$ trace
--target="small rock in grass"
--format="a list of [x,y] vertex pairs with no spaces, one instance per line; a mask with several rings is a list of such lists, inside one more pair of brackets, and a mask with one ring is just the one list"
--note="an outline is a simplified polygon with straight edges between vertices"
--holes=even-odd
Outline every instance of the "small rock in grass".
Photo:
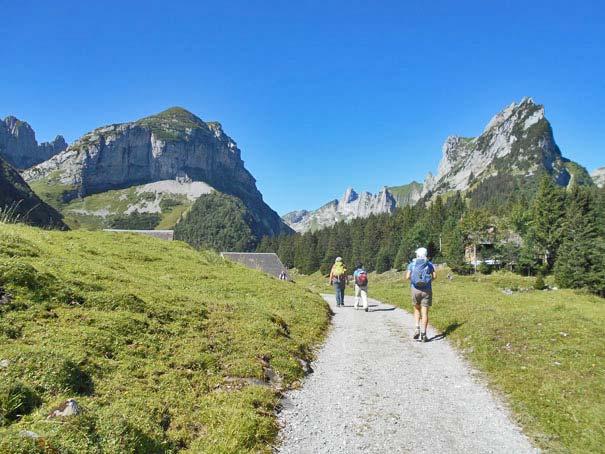
[[12,302],[13,298],[12,294],[8,293],[6,293],[4,289],[0,287],[0,305],[10,304]]
[[35,440],[37,440],[39,437],[40,436],[36,433],[32,431],[26,430],[21,430],[18,435],[24,438],[29,438]]
[[10,363],[11,362],[7,359],[2,359],[4,360],[0,360],[0,369],[5,369],[9,367]]
[[560,332],[559,334],[564,337],[570,336],[569,335],[569,334],[565,332]]
[[557,361],[556,360],[553,364],[557,366],[560,366],[561,364],[561,363]]
[[506,295],[512,295],[513,293],[512,289],[506,288],[502,290],[502,293]]
[[305,360],[301,358],[297,358],[298,361],[302,368],[305,375],[307,375],[314,372],[309,361]]
[[75,416],[80,414],[81,410],[77,402],[73,399],[68,399],[68,400],[55,409],[49,414],[48,418],[65,417]]

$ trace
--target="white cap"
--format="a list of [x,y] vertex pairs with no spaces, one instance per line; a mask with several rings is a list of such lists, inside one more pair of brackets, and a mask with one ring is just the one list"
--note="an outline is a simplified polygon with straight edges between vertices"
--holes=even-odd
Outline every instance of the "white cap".
[[417,258],[422,259],[426,259],[427,257],[428,252],[426,248],[422,247],[420,248],[419,248],[415,251],[416,255]]
[[337,262],[342,262],[342,258],[340,257],[338,257],[334,260]]

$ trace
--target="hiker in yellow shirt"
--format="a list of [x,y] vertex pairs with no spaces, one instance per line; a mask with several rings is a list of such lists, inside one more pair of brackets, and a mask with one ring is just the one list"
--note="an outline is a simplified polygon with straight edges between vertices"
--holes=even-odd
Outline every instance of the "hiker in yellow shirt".
[[333,286],[335,291],[336,297],[336,303],[337,307],[344,306],[344,299],[345,287],[347,282],[346,269],[342,261],[342,257],[337,257],[333,266],[332,266],[329,278],[329,284]]

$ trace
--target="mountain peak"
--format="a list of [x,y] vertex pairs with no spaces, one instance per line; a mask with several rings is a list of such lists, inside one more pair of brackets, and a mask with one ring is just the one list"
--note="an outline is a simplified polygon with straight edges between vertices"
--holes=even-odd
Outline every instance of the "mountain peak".
[[154,115],[149,116],[137,121],[137,123],[146,126],[161,126],[175,128],[198,128],[207,125],[199,117],[187,110],[178,106],[174,106]]
[[[549,173],[559,185],[564,186],[568,184],[574,174],[583,181],[589,178],[585,169],[563,158],[553,136],[551,125],[545,117],[543,106],[534,102],[532,98],[526,97],[517,103],[513,102],[492,118],[481,135],[475,138],[467,138],[455,136],[448,137],[443,146],[443,156],[440,162],[436,177],[428,176],[425,182],[423,194],[442,194],[452,191],[461,191],[482,189],[485,195],[488,191],[489,181],[507,181],[509,185],[522,184],[528,178],[533,178],[543,172]],[[478,187],[483,184],[483,188]]]
[[357,199],[358,198],[358,194],[356,192],[352,187],[348,187],[345,192],[341,202],[345,204],[349,203]]
[[529,123],[524,129],[544,118],[544,107],[535,103],[532,97],[525,97],[518,103],[513,102],[500,112],[494,116],[486,126],[483,132],[484,134],[504,124],[509,120],[524,117],[528,117],[526,121]]

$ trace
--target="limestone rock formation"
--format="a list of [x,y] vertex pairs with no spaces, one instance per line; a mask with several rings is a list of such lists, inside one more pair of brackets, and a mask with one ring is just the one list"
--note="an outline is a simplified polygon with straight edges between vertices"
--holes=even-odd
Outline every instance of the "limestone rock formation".
[[184,109],[176,107],[134,122],[104,126],[86,134],[62,152],[48,160],[24,172],[25,179],[39,186],[51,186],[53,195],[59,194],[57,202],[62,203],[111,190],[169,180],[196,181],[203,182],[217,190],[241,199],[263,227],[262,234],[271,235],[290,232],[290,230],[264,201],[256,186],[256,181],[244,166],[240,151],[235,142],[225,134],[220,124],[216,122],[206,122]]
[[297,232],[301,232],[312,231],[333,225],[340,221],[348,221],[357,218],[363,218],[374,214],[389,213],[394,211],[397,205],[395,198],[385,186],[378,194],[374,195],[368,192],[357,193],[352,188],[348,188],[340,200],[334,200],[328,203],[316,210],[311,212],[304,210],[291,212],[283,216],[284,221]]
[[39,145],[36,139],[34,131],[28,123],[20,120],[12,116],[8,116],[4,120],[0,120],[0,156],[4,157],[10,164],[18,169],[25,169],[42,162],[46,160],[67,148],[67,144],[62,136],[58,135],[52,142],[44,142]]
[[545,172],[551,175],[559,185],[566,186],[573,179],[579,183],[587,183],[590,179],[584,168],[564,158],[555,142],[551,126],[544,114],[544,107],[535,103],[531,98],[524,98],[518,103],[513,103],[492,118],[480,136],[473,138],[454,136],[448,137],[442,148],[443,156],[439,165],[437,175],[428,174],[424,184],[423,196],[432,196],[453,191],[466,191],[489,179],[501,178],[528,180]]
[[605,187],[605,167],[600,167],[592,172],[591,175],[593,181],[597,187],[601,188]]

